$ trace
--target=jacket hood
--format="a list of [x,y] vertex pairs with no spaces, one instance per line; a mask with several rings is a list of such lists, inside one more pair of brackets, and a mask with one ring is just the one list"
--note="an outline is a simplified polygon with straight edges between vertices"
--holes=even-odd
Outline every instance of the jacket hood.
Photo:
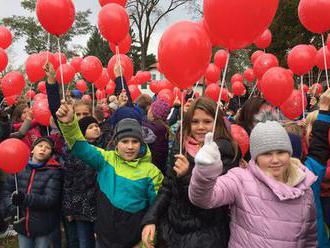
[[316,176],[310,171],[297,159],[291,158],[290,160],[290,164],[288,168],[288,181],[286,184],[277,181],[271,177],[267,176],[259,167],[254,160],[250,160],[249,164],[248,169],[256,178],[256,179],[260,181],[269,187],[278,198],[282,201],[292,199],[296,199],[304,195],[306,190],[310,188],[313,183],[317,180],[317,176]]

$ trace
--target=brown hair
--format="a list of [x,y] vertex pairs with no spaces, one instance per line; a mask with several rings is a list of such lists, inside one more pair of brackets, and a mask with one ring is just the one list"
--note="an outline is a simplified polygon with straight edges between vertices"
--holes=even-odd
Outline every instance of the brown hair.
[[254,126],[254,118],[255,114],[257,114],[262,106],[267,103],[263,98],[257,97],[252,97],[246,101],[242,107],[238,112],[236,119],[237,124],[244,128],[248,133],[249,135],[252,130]]
[[91,115],[92,115],[92,105],[89,101],[83,100],[77,100],[79,101],[75,101],[74,106],[73,105],[74,109],[78,106],[87,106]]
[[135,100],[137,101],[135,101],[138,106],[139,107],[145,111],[146,112],[147,112],[152,103],[152,99],[151,96],[150,96],[146,94],[142,94]]
[[18,123],[23,121],[25,120],[21,120],[21,115],[22,115],[25,108],[29,108],[28,104],[26,102],[22,102],[20,103],[16,106],[14,110],[11,119],[12,117],[12,122],[14,123]]
[[[216,113],[217,105],[214,101],[209,98],[205,97],[199,97],[193,102],[188,110],[184,116],[183,125],[183,134],[184,138],[190,136],[191,134],[191,124],[194,114],[195,110],[199,109],[203,111],[214,118]],[[231,141],[232,144],[235,151],[236,154],[237,152],[237,146],[235,142],[233,142],[233,139],[231,134],[227,128],[224,119],[224,115],[223,111],[219,108],[219,113],[216,122],[216,127],[214,136],[214,140],[225,139]]]

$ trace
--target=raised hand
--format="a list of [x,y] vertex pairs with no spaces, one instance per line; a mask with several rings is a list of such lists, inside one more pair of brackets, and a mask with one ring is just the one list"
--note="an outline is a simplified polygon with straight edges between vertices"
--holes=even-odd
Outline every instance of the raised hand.
[[329,111],[330,109],[330,89],[329,89],[326,91],[320,96],[319,107],[320,110]]
[[74,118],[74,112],[72,103],[68,102],[62,100],[62,103],[59,109],[57,110],[56,115],[59,121],[63,123],[67,124],[72,122]]
[[44,66],[43,68],[46,74],[48,83],[51,84],[55,84],[56,80],[56,73],[53,66],[50,62],[47,62]]
[[218,148],[217,144],[213,141],[213,134],[211,133],[207,133],[205,137],[204,145],[203,146],[198,152],[195,157],[195,164],[201,166],[205,166],[217,164],[221,162],[221,155]]

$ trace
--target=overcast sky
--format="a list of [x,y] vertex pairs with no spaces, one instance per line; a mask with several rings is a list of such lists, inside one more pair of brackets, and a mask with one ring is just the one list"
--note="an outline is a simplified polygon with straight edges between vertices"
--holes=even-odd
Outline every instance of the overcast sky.
[[[192,16],[188,14],[189,13],[182,7],[171,13],[168,17],[163,20],[155,31],[152,38],[151,42],[149,46],[149,52],[157,55],[157,51],[159,40],[166,27],[175,22],[179,20],[192,19]],[[0,18],[8,17],[14,15],[28,15],[31,13],[26,11],[22,8],[20,4],[20,0],[1,0]],[[97,25],[97,15],[101,8],[99,4],[98,0],[73,0],[75,7],[77,11],[91,9],[92,13],[90,16],[89,20],[93,25]],[[9,48],[9,52],[10,62],[16,66],[23,64],[27,56],[24,50],[25,40],[21,39],[16,42]],[[89,36],[80,36],[73,39],[73,44],[79,44],[85,46]],[[32,14],[35,15],[35,13]]]

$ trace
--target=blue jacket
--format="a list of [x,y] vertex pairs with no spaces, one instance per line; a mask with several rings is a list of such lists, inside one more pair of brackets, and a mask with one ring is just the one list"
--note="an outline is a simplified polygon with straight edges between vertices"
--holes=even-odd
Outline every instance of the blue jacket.
[[330,247],[329,239],[326,233],[325,228],[322,209],[320,199],[321,183],[326,171],[326,163],[329,157],[328,133],[330,125],[330,111],[320,111],[316,120],[313,126],[312,133],[312,139],[309,147],[308,156],[304,162],[305,166],[315,174],[318,178],[316,182],[312,185],[312,189],[314,194],[314,198],[317,211],[317,219],[318,241],[318,248],[326,248]]

